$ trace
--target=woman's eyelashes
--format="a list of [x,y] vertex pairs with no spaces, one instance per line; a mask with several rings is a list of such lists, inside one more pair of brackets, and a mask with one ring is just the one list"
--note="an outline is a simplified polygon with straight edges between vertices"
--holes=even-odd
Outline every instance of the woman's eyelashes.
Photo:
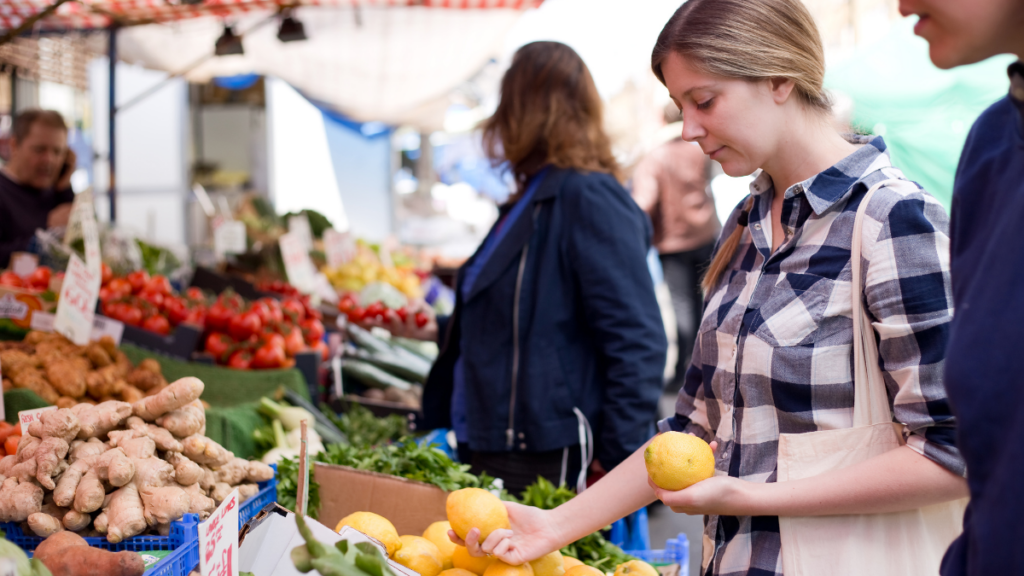
[[697,109],[702,110],[707,110],[712,104],[714,100],[714,98],[712,97],[700,103],[697,103]]

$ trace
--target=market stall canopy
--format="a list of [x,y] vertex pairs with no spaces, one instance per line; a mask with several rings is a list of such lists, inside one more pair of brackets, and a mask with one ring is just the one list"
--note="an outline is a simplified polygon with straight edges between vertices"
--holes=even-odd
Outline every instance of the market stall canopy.
[[828,89],[843,93],[854,102],[852,124],[859,129],[883,136],[895,165],[911,179],[922,185],[948,208],[951,200],[954,176],[964,142],[971,125],[986,108],[1007,94],[1009,83],[1006,70],[1013,57],[996,57],[977,64],[944,71],[935,67],[929,59],[927,42],[913,34],[914,19],[907,19],[896,23],[886,38],[860,51],[844,63],[829,68],[825,83]]
[[[500,54],[505,33],[515,24],[524,9],[539,6],[543,0],[271,0],[208,0],[201,4],[172,3],[159,0],[82,0],[61,5],[57,12],[35,24],[41,29],[102,27],[114,22],[132,26],[122,29],[118,37],[119,58],[130,63],[183,76],[192,82],[206,82],[215,77],[252,73],[281,78],[311,99],[356,120],[415,125],[425,130],[441,129],[450,93]],[[276,13],[286,6],[297,6],[291,13],[304,24],[307,41],[282,43],[277,37]],[[39,0],[13,0],[13,4],[0,7],[0,27],[16,26],[20,20],[45,8],[50,3]],[[215,43],[224,32],[226,23],[232,26],[235,34],[243,34],[244,54],[212,57]]]

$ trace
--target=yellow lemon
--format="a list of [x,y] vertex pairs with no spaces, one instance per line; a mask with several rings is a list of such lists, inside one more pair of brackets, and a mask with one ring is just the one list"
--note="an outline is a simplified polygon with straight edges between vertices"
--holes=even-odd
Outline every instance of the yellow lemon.
[[479,528],[481,532],[480,537],[481,544],[493,530],[510,528],[507,510],[499,498],[485,490],[477,488],[465,488],[450,493],[446,501],[446,507],[447,517],[453,529],[459,537],[465,540],[469,531],[473,528]]
[[573,557],[567,556],[563,556],[563,565],[566,572],[572,568],[578,566],[584,565],[584,563]]
[[355,512],[344,518],[337,524],[335,531],[340,532],[343,526],[348,526],[379,541],[386,547],[388,556],[393,556],[395,552],[402,547],[402,543],[394,526],[386,518],[370,512]]
[[486,569],[483,576],[534,576],[533,570],[530,564],[528,563],[517,566],[510,565],[500,560],[495,559]]
[[565,576],[605,576],[604,573],[597,569],[587,565],[582,564],[572,568],[565,572]]
[[494,559],[491,557],[477,557],[471,556],[466,548],[462,546],[457,545],[452,557],[452,563],[455,568],[465,570],[477,575],[481,576]]
[[540,558],[530,562],[532,568],[535,576],[563,576],[565,572],[565,567],[562,554],[557,550]]
[[617,566],[615,571],[614,576],[660,576],[659,572],[651,565],[641,560],[633,560]]
[[450,568],[452,569],[447,569],[441,572],[438,576],[478,576],[474,574],[474,573],[464,569],[458,568]]
[[662,489],[676,491],[684,489],[698,482],[714,476],[714,455],[709,445],[703,440],[693,435],[677,432],[667,432],[658,436],[649,444],[644,453],[645,464],[649,475],[653,482]]
[[418,573],[422,576],[437,576],[443,569],[442,557],[440,551],[431,541],[419,536],[404,535],[400,539],[402,546],[392,557],[396,562]]
[[450,522],[445,521],[432,523],[423,534],[423,537],[429,540],[436,545],[441,554],[445,570],[452,568],[452,554],[454,553],[456,545],[452,542],[448,536],[448,532],[451,528]]

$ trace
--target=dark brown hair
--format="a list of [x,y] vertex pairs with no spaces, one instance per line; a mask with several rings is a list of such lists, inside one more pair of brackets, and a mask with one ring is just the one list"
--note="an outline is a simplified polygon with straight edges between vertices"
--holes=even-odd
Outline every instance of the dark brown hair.
[[67,126],[61,114],[53,110],[46,110],[34,108],[21,111],[14,119],[12,125],[12,138],[21,143],[29,134],[33,125],[38,123],[50,128],[57,128],[67,132]]
[[[809,109],[826,113],[831,110],[831,103],[823,88],[825,68],[824,52],[818,30],[810,13],[800,0],[688,0],[672,16],[660,34],[652,53],[651,62],[652,70],[661,82],[665,83],[662,65],[669,55],[674,53],[685,57],[688,64],[706,75],[757,82],[780,78],[792,80],[796,94]],[[723,240],[701,284],[705,294],[710,293],[729,264],[740,241],[752,203],[752,198],[747,201],[731,236]]]
[[544,41],[527,44],[518,50],[502,80],[500,101],[495,112],[483,125],[483,141],[485,153],[497,162],[508,161],[519,192],[523,191],[529,178],[549,164],[557,167],[607,173],[619,178],[619,167],[611,151],[610,142],[602,127],[602,102],[588,68],[576,52],[568,46],[557,42]]

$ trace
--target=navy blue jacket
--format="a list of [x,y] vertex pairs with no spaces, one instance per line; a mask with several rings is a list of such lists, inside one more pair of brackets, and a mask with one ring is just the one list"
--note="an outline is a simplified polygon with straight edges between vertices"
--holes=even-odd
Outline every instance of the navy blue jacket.
[[486,452],[514,451],[539,452],[579,444],[579,423],[573,408],[581,410],[594,430],[595,457],[610,470],[651,437],[663,380],[667,342],[646,259],[652,236],[651,222],[614,178],[605,174],[553,169],[548,172],[522,216],[515,221],[480,272],[471,293],[463,300],[460,277],[454,314],[440,325],[441,352],[424,389],[423,409],[427,428],[450,426],[450,408],[455,360],[463,356],[470,450]]
[[979,117],[966,141],[954,185],[951,227],[951,281],[955,308],[945,366],[945,381],[952,410],[957,422],[957,445],[966,462],[971,499],[964,522],[964,531],[947,553],[940,572],[945,576],[1003,574],[1024,574],[1024,521],[1024,357],[1021,353],[1021,332],[1024,322],[1024,245],[1020,234],[1024,216],[1024,64],[1018,63],[1010,68],[1015,74],[1011,96],[997,102]]

